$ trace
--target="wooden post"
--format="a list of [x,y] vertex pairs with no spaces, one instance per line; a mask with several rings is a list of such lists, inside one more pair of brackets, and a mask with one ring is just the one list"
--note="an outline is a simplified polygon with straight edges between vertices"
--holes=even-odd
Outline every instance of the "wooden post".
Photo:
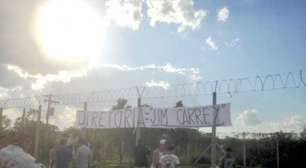
[[[86,102],[84,102],[84,108],[83,106],[84,111],[87,111],[88,109],[88,103]],[[84,128],[85,130],[85,136],[88,141],[89,134],[88,136],[88,128]]]
[[[216,125],[217,113],[215,110],[214,115],[212,130],[211,146],[211,168],[216,168]],[[213,106],[216,106],[216,92],[213,92],[213,97],[212,102],[213,100]]]
[[1,106],[0,111],[0,132],[2,130],[2,126],[3,114],[3,108]]
[[26,110],[27,109],[23,108],[22,119],[22,125],[25,126],[25,120],[26,114]]
[[279,143],[278,136],[277,134],[276,141],[276,158],[277,164],[277,168],[279,168],[280,157],[279,154]]
[[142,104],[141,101],[143,99],[141,99],[144,92],[145,88],[142,88],[141,92],[140,90],[137,86],[136,89],[138,96],[137,105],[140,111],[138,112],[137,117],[136,132],[136,146],[137,146],[139,141],[141,137],[141,124],[143,124],[143,117],[141,105]]
[[35,142],[34,147],[34,156],[38,161],[39,157],[39,146],[40,134],[40,130],[41,114],[41,109],[42,109],[41,105],[39,105],[39,109],[37,111],[37,119],[35,131],[35,140],[34,144]]
[[121,138],[120,145],[120,153],[119,160],[120,164],[122,164],[123,158],[123,144],[124,142]]
[[[141,137],[141,128],[139,127],[140,125],[139,120],[140,116],[140,112],[139,112],[137,117],[137,121],[136,136],[136,146],[137,146],[139,141]],[[139,97],[137,103],[138,108],[141,108],[141,97]]]
[[246,168],[246,142],[245,138],[246,134],[244,131],[242,135],[243,137],[243,168]]
[[2,128],[2,124],[3,116],[3,108],[1,106],[0,111],[0,128]]
[[[54,105],[60,102],[58,101],[56,101],[52,99],[53,97],[53,95],[51,94],[47,95],[44,95],[48,98],[44,100],[46,101],[44,102],[47,102],[47,106],[46,119],[46,123],[48,126],[49,120],[49,116],[54,113],[55,112],[51,110],[54,110],[54,108],[52,108],[52,105]],[[54,112],[52,113],[50,112]]]

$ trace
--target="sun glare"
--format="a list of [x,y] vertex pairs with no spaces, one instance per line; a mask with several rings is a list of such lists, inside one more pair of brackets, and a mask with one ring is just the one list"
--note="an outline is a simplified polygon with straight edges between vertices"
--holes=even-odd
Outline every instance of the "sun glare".
[[40,7],[35,15],[35,35],[37,43],[43,54],[48,58],[54,61],[67,64],[73,64],[88,63],[101,57],[101,52],[103,44],[105,40],[106,28],[107,27],[106,22],[103,21],[103,17],[93,8],[81,0],[49,0]]

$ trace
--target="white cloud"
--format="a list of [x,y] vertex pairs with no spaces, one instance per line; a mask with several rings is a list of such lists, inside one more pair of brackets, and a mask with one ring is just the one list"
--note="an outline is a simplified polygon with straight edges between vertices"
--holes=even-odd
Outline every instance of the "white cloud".
[[158,22],[163,23],[171,24],[175,24],[179,25],[178,30],[176,31],[180,32],[184,31],[188,28],[192,29],[193,30],[200,27],[200,25],[202,21],[207,15],[207,11],[203,10],[195,10],[194,8],[194,4],[193,0],[147,0],[147,14],[150,20],[150,25],[154,27]]
[[142,10],[143,6],[143,0],[109,0],[105,2],[106,11],[105,14],[107,19],[117,25],[126,27],[130,28],[134,30],[138,30],[140,25],[143,18]]
[[61,129],[63,129],[71,127],[75,125],[76,113],[77,109],[73,107],[67,106],[66,106],[62,108],[55,109],[55,115],[51,116],[50,117],[50,123],[57,126]]
[[240,43],[240,38],[237,37],[228,42],[225,42],[226,47],[231,48],[233,48],[239,45]]
[[216,44],[212,39],[213,38],[209,37],[206,39],[206,43],[209,48],[213,50],[218,50],[218,48],[219,48]]
[[[272,133],[281,131],[284,132],[293,132],[297,133],[301,132],[306,125],[306,119],[303,117],[297,114],[289,115],[278,120],[260,120],[257,115],[257,111],[254,109],[247,109],[249,110],[245,110],[238,115],[234,121],[232,127],[220,127],[218,132],[218,136],[224,137],[229,136],[231,137],[239,134],[243,132],[258,133]],[[207,129],[200,129],[203,131],[208,132],[211,130]]]
[[219,10],[217,16],[217,20],[220,22],[226,22],[230,14],[230,12],[227,7],[223,7],[223,8]]
[[296,132],[300,132],[303,128],[305,125],[305,118],[302,117],[302,116],[295,114],[282,119],[283,120],[277,121],[267,122],[261,125],[259,125],[257,129],[263,131],[261,132],[273,131],[277,131],[292,132],[292,131]]
[[47,83],[52,82],[61,82],[65,83],[70,82],[72,78],[76,78],[84,76],[86,76],[87,73],[86,70],[72,71],[65,70],[61,71],[60,71],[56,74],[45,74],[47,75],[36,74],[34,75],[27,72],[21,69],[20,67],[12,65],[7,65],[7,69],[14,72],[20,76],[21,77],[27,79],[34,80],[34,82],[32,84],[32,89],[35,90],[40,90],[44,88]]
[[25,71],[19,67],[14,65],[7,65],[8,70],[16,73],[20,77],[32,81],[31,86],[33,90],[40,90],[44,89],[47,84],[51,82],[56,82],[69,83],[72,79],[77,78],[81,78],[86,76],[92,71],[98,69],[106,69],[129,72],[130,71],[146,71],[159,72],[177,75],[185,77],[191,79],[189,80],[197,81],[201,79],[200,73],[199,69],[195,68],[177,68],[170,64],[162,65],[158,65],[152,64],[134,67],[130,67],[126,65],[110,64],[100,64],[95,67],[90,69],[86,68],[78,70],[63,70],[58,72],[54,74],[48,74],[44,75],[40,74],[31,74]]
[[290,115],[279,120],[269,121],[264,121],[259,119],[257,115],[257,111],[254,109],[247,109],[249,110],[245,110],[238,115],[233,126],[233,130],[236,132],[240,132],[245,131],[259,133],[266,133],[282,131],[287,132],[298,132],[302,131],[302,130],[306,123],[305,124],[305,120],[306,119],[301,116],[296,114],[292,115]]
[[145,85],[149,87],[159,87],[164,89],[167,90],[170,86],[169,82],[165,81],[156,81],[153,80],[145,82]]
[[237,119],[239,123],[243,126],[254,126],[260,124],[260,121],[257,116],[257,111],[254,109],[247,109],[249,110],[245,110],[238,115]]
[[194,81],[197,81],[201,79],[200,72],[201,71],[197,68],[182,68],[176,67],[171,64],[167,63],[169,64],[161,65],[152,64],[137,66],[133,67],[125,65],[113,64],[101,64],[96,66],[95,68],[104,68],[113,69],[121,71],[146,71],[146,70],[163,72],[168,73],[180,75],[188,78]]
[[[22,92],[22,88],[19,86],[16,87],[12,88],[7,89],[9,88],[0,87],[0,100],[3,99],[7,99],[12,97],[14,98],[23,96],[19,94]],[[2,106],[4,106],[3,104]]]

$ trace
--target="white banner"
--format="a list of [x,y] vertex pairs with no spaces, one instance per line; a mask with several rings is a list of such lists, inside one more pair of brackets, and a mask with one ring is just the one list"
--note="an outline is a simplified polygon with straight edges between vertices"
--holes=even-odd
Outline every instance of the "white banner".
[[221,104],[214,106],[189,107],[173,108],[155,108],[151,107],[131,108],[121,110],[107,111],[77,111],[76,126],[80,128],[134,128],[138,125],[139,127],[154,128],[188,128],[209,127],[213,126],[214,116],[217,115],[216,120],[216,126],[231,126],[230,111],[230,103],[226,104]]

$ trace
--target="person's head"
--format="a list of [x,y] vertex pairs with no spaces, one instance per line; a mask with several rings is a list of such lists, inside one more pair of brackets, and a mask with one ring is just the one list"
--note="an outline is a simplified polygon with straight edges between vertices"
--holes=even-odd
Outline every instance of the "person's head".
[[232,153],[232,148],[228,147],[224,150],[228,153]]
[[228,147],[225,149],[226,153],[227,156],[231,156],[232,154],[232,148]]
[[167,140],[165,139],[161,139],[160,142],[159,148],[162,152],[163,151],[167,150]]
[[62,138],[61,140],[60,138],[59,144],[61,145],[65,145],[66,143],[66,139]]
[[85,139],[81,138],[80,138],[78,143],[81,145],[87,145],[87,143]]

